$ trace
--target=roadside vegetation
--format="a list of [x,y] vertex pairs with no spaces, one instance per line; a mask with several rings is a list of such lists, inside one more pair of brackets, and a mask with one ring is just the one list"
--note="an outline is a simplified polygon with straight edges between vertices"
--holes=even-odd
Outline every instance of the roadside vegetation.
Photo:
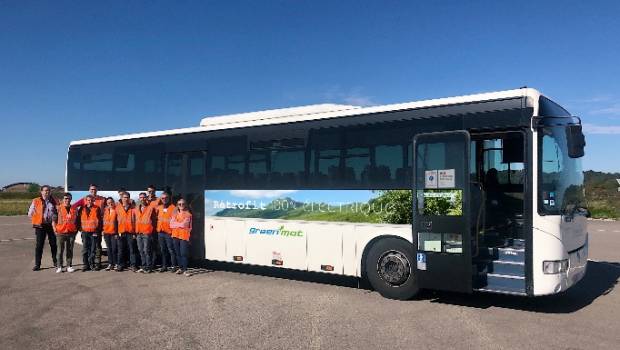
[[[33,198],[37,197],[39,194],[39,185],[31,185],[28,190],[28,192],[0,192],[0,216],[5,216],[26,215]],[[56,198],[60,198],[61,194],[60,192],[53,192],[52,195]]]
[[620,193],[618,189],[620,185],[615,179],[620,179],[620,173],[608,173],[592,171],[585,171],[585,189],[587,204],[593,218],[608,219],[620,219]]

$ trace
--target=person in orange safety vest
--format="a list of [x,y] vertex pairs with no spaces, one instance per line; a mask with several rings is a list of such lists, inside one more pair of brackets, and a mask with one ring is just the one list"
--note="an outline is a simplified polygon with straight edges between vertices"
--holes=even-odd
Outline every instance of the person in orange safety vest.
[[63,257],[66,250],[66,260],[67,266],[66,271],[71,273],[76,270],[72,267],[73,251],[75,240],[78,229],[78,222],[77,210],[71,206],[72,197],[71,193],[64,193],[61,204],[57,208],[57,216],[54,222],[54,229],[59,247],[56,258],[58,265],[56,273],[64,272]]
[[[97,236],[93,236],[95,239],[95,264],[94,269],[98,271],[101,267],[102,244],[102,236],[101,232],[97,232]],[[105,203],[105,197],[98,195],[98,186],[95,184],[89,184],[89,195],[93,196],[93,205],[97,206],[102,213]],[[85,204],[86,196],[74,202],[73,207],[76,208],[83,207]]]
[[34,271],[40,270],[44,244],[47,236],[50,247],[54,266],[57,267],[57,243],[53,228],[53,221],[56,214],[56,201],[51,195],[51,188],[47,185],[43,185],[40,190],[40,196],[32,200],[32,202],[29,208],[28,215],[31,219],[32,226],[35,230],[36,241],[35,252],[35,263],[32,269]]
[[170,227],[172,230],[172,234],[176,256],[180,265],[180,269],[175,272],[178,274],[183,274],[188,277],[192,275],[188,270],[187,272],[190,238],[192,227],[192,215],[185,200],[182,198],[177,201],[176,209],[174,212],[170,221]]
[[152,235],[155,230],[154,224],[156,219],[156,214],[153,206],[149,205],[148,199],[146,193],[143,192],[139,194],[139,204],[135,209],[137,242],[141,260],[141,268],[137,271],[145,273],[150,273],[152,269],[152,253],[151,249],[152,245]]
[[94,196],[88,195],[85,199],[85,204],[78,209],[78,229],[82,232],[82,236],[83,250],[82,248],[83,267],[82,271],[85,272],[91,270],[99,270],[95,263],[96,245],[98,237],[101,233],[102,221],[101,209],[94,204]]
[[161,204],[157,208],[157,226],[158,240],[162,261],[162,265],[159,271],[165,273],[169,267],[174,272],[177,265],[177,262],[172,235],[172,230],[170,227],[170,221],[174,212],[175,212],[176,207],[171,203],[170,194],[166,192],[163,192],[160,197]]
[[135,226],[136,228],[136,220],[135,211],[129,192],[120,192],[121,203],[116,206],[117,224],[117,229],[119,235],[117,249],[117,266],[116,271],[121,272],[128,266],[125,258],[125,251],[128,249],[130,266],[132,271],[137,272],[137,258],[136,235]]
[[108,264],[105,270],[108,271],[115,269],[118,264],[117,262],[118,248],[118,224],[115,200],[111,197],[107,197],[105,203],[102,216],[103,220],[102,232],[108,251]]

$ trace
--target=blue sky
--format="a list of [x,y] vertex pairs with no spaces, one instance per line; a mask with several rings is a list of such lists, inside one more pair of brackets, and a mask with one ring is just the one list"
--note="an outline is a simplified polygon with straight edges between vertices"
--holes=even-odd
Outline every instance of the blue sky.
[[620,19],[620,1],[508,2],[466,2],[354,1],[137,1],[79,2],[1,1],[0,6],[0,121],[3,130],[0,153],[4,166],[0,176],[0,186],[17,180],[62,185],[67,146],[70,140],[198,125],[204,116],[328,102],[373,105],[515,88],[525,85],[535,87],[567,107],[573,114],[581,116],[586,126],[588,147],[584,168],[620,172],[620,163],[612,154],[620,145]]

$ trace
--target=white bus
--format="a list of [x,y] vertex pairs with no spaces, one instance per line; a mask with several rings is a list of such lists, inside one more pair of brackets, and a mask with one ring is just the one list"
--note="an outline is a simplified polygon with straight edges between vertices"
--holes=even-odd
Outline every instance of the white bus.
[[531,296],[549,295],[567,290],[585,275],[588,252],[588,239],[581,164],[585,143],[580,120],[533,88],[520,89],[373,107],[326,104],[203,118],[198,127],[99,138],[70,142],[65,183],[66,191],[87,191],[89,183],[96,183],[101,190],[114,192],[120,187],[136,191],[153,184],[189,201],[194,214],[191,259],[207,260],[353,276],[367,280],[373,288],[387,298],[410,299],[422,288],[470,293],[476,291]]

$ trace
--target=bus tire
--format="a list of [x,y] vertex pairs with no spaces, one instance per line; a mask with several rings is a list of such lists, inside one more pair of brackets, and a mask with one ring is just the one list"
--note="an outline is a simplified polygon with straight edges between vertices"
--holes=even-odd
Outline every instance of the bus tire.
[[379,292],[384,297],[399,300],[407,300],[412,298],[418,293],[419,289],[415,272],[415,261],[413,257],[411,243],[402,239],[389,237],[381,239],[373,244],[370,248],[366,257],[365,264],[366,275],[369,282],[375,291]]

